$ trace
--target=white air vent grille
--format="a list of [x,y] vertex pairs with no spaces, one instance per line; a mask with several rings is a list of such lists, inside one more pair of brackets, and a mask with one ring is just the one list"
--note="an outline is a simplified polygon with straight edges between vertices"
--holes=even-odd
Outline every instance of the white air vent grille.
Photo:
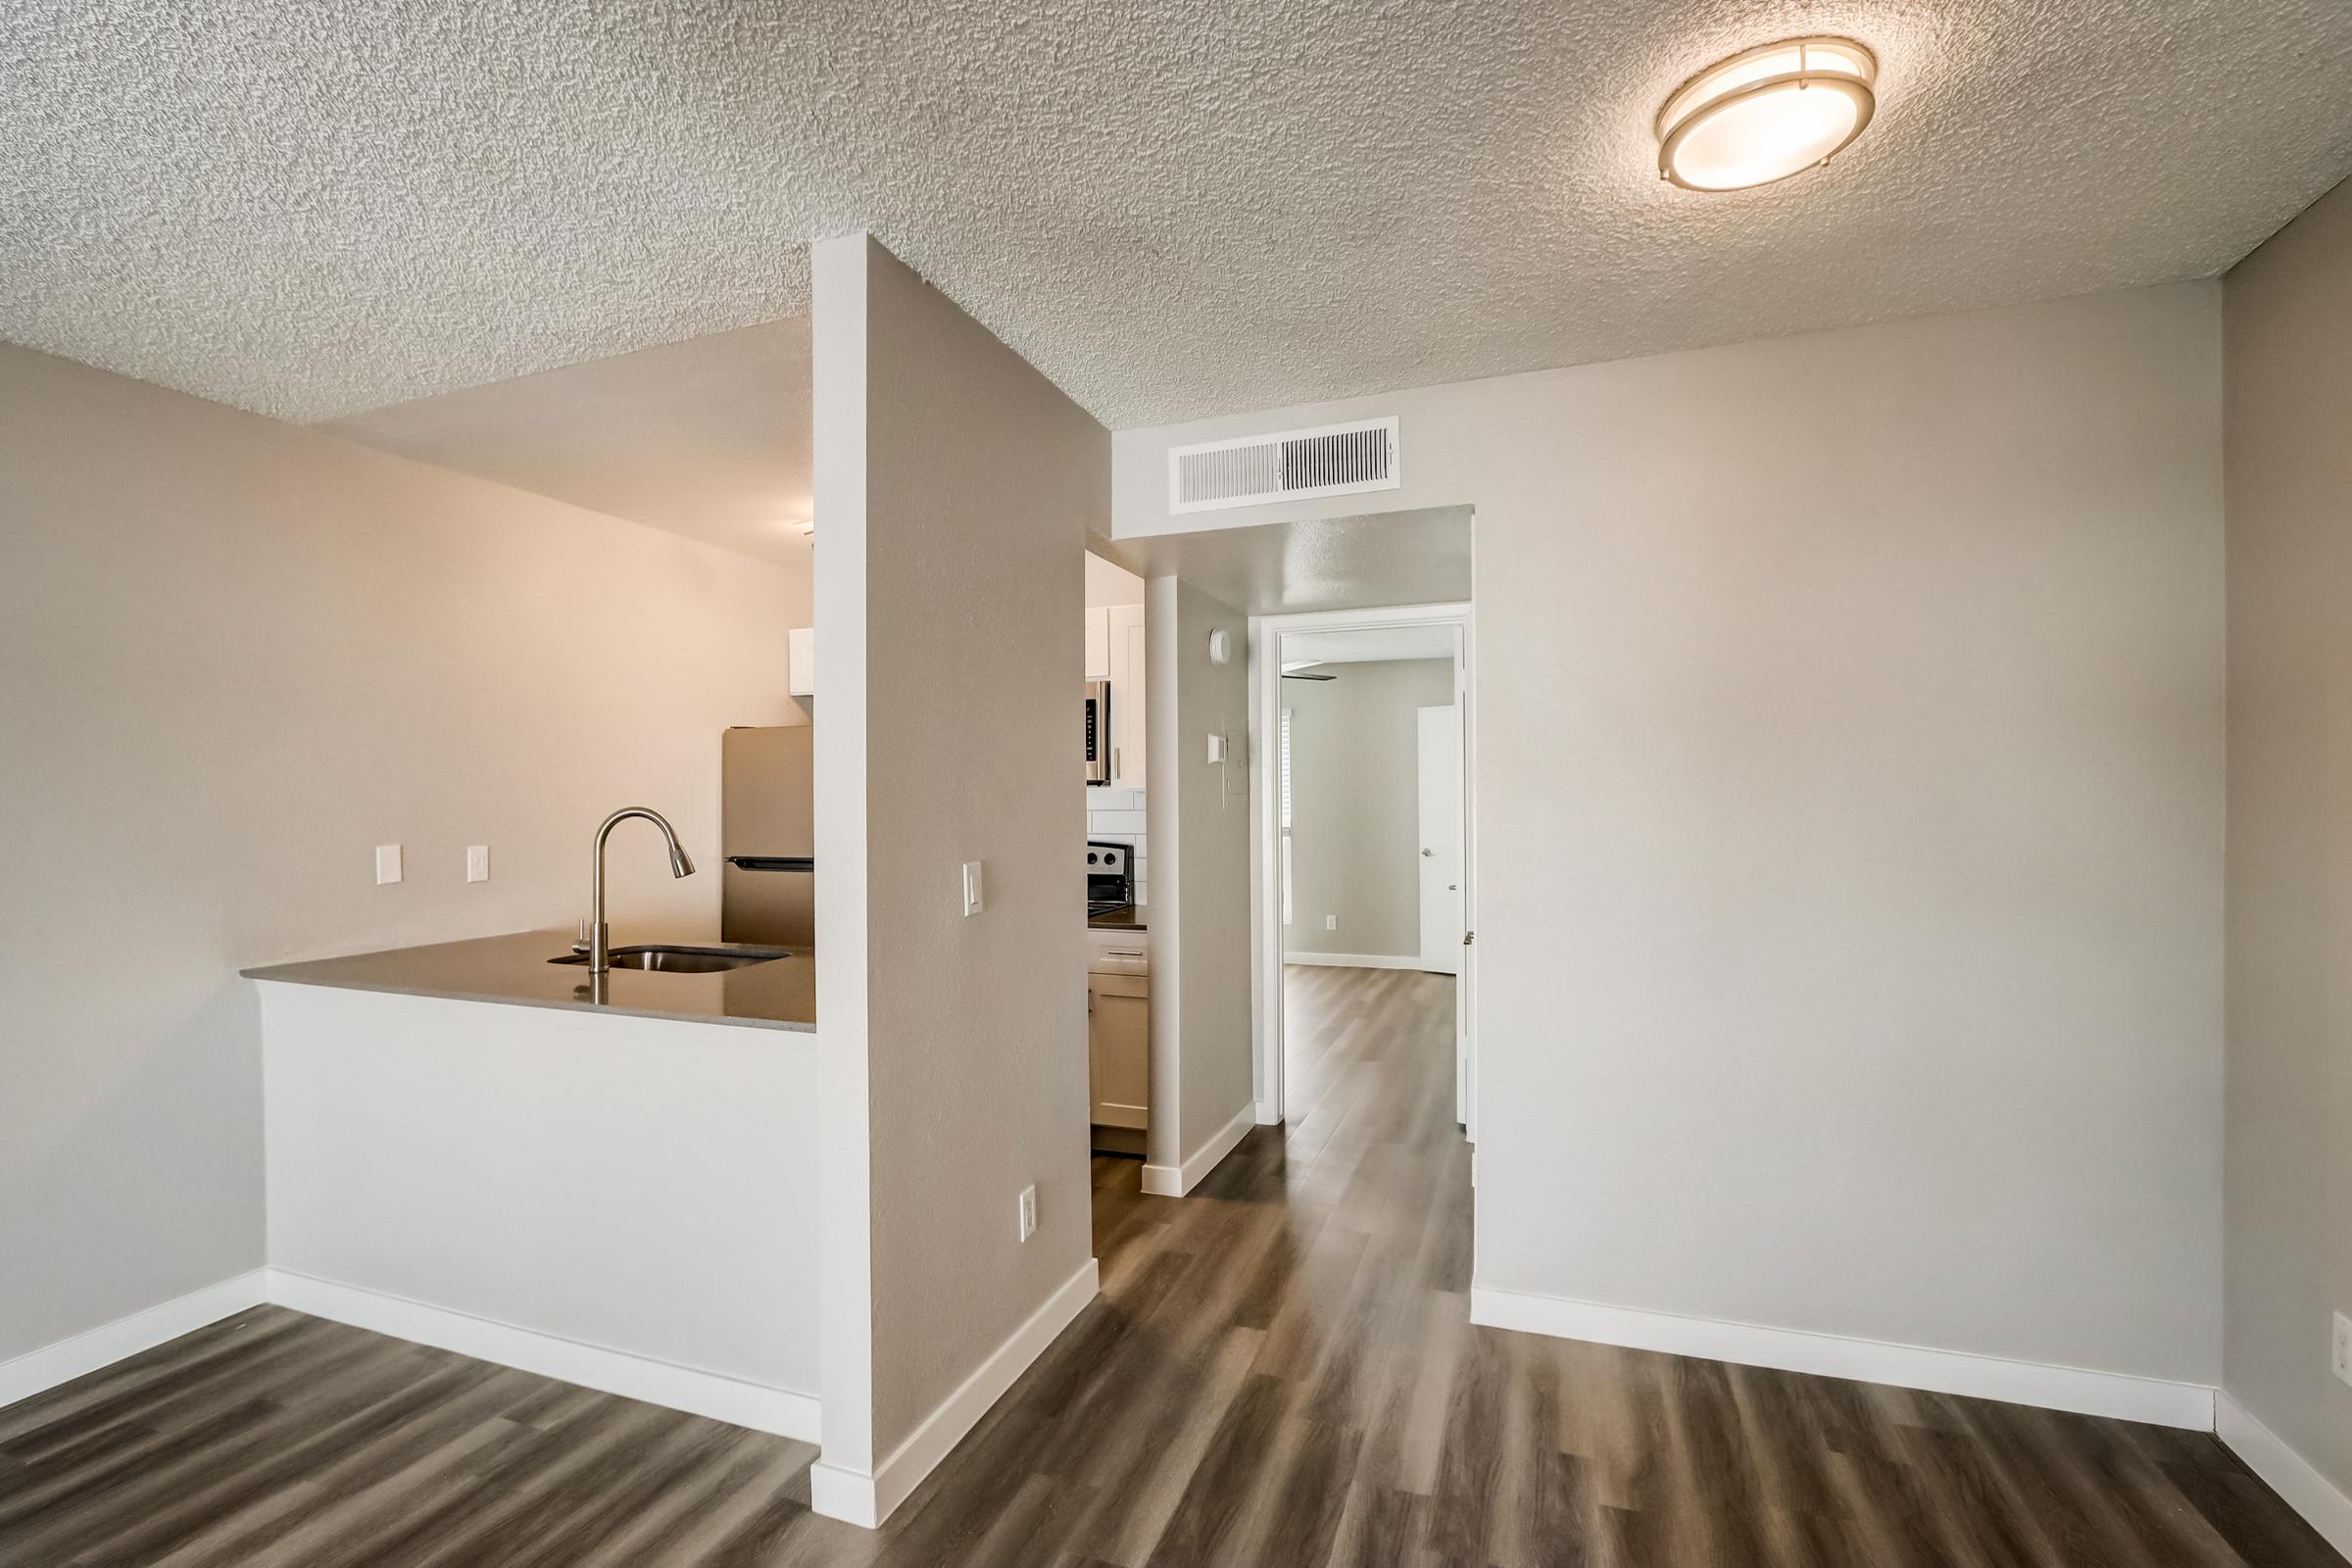
[[1389,417],[1174,448],[1169,451],[1169,511],[1178,514],[1399,487],[1396,418]]

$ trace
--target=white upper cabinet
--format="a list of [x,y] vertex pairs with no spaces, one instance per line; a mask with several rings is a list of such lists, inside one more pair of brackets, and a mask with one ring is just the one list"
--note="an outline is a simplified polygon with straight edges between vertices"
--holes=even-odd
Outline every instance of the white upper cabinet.
[[1111,723],[1112,751],[1110,787],[1137,791],[1146,788],[1146,650],[1144,606],[1110,606],[1104,613],[1107,669],[1111,685]]
[[1085,655],[1084,679],[1113,679],[1112,656],[1107,627],[1110,611],[1103,608],[1092,608],[1085,612]]

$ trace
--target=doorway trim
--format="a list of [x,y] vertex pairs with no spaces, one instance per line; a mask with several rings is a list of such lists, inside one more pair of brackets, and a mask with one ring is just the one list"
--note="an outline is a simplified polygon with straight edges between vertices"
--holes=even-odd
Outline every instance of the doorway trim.
[[[1251,685],[1251,981],[1253,1065],[1257,1122],[1264,1126],[1283,1122],[1286,1112],[1282,994],[1284,959],[1282,932],[1278,805],[1279,728],[1282,703],[1279,640],[1284,633],[1377,629],[1435,624],[1455,626],[1455,696],[1463,716],[1463,907],[1466,933],[1476,931],[1477,863],[1476,811],[1477,789],[1475,615],[1470,602],[1451,602],[1356,610],[1258,615],[1250,617],[1250,665]],[[1475,1143],[1476,1072],[1474,949],[1466,953],[1457,981],[1456,1038],[1466,1043],[1464,1069],[1456,1081],[1466,1135]]]

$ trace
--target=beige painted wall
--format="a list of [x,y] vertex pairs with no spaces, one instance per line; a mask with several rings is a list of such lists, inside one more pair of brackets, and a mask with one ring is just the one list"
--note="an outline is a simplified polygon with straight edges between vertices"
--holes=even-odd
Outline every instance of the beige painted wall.
[[1403,484],[1387,506],[1476,505],[1480,891],[1477,1282],[1531,1294],[2207,1383],[2220,1371],[2223,634],[2219,286],[2205,282],[1919,320],[1122,433],[1114,441],[1115,536],[1363,511],[1364,496],[1170,518],[1164,510],[1166,445],[1381,414],[1400,416]]
[[[701,864],[716,863],[719,731],[730,723],[794,721],[784,693],[783,631],[805,612],[807,586],[773,565],[17,348],[0,347],[0,1360],[263,1263],[260,1048],[256,999],[239,966],[578,920],[592,829],[613,807],[638,801],[668,812]],[[610,899],[622,933],[715,934],[716,874],[672,882],[656,844],[615,835]],[[372,849],[405,844],[406,880],[374,885]],[[465,883],[465,847],[491,845],[493,880]]]
[[[1242,612],[1175,577],[1148,583],[1149,808],[1154,886],[1151,927],[1152,1101],[1146,1154],[1167,1181],[1253,1101],[1249,919],[1250,858],[1248,620]],[[1229,663],[1215,666],[1207,655],[1211,632],[1226,631],[1233,651]],[[1207,736],[1227,736],[1227,763],[1207,761]]]
[[[849,874],[818,879],[819,1011],[830,1081],[826,1101],[824,1463],[833,1477],[863,1478],[1092,1257],[1082,879],[1083,783],[1071,761],[1073,702],[1083,659],[1083,540],[1107,510],[1108,435],[1045,378],[864,235],[821,242],[813,250],[818,628],[826,660],[816,743],[816,836]],[[961,915],[959,867],[984,863],[986,910]],[[1036,1185],[1041,1230],[1024,1245],[1016,1236],[1017,1194]]]
[[[1420,954],[1419,709],[1452,703],[1453,668],[1451,660],[1373,661],[1325,666],[1337,678],[1329,682],[1284,681],[1281,700],[1293,710],[1294,922],[1284,934],[1288,953],[1416,956]],[[1337,915],[1338,929],[1325,930],[1325,915]]]
[[2352,1390],[2328,1376],[2330,1313],[2352,1307],[2352,185],[2325,197],[2227,277],[2227,455],[2230,598],[2230,748],[2226,1390],[2340,1489],[2352,1493]]

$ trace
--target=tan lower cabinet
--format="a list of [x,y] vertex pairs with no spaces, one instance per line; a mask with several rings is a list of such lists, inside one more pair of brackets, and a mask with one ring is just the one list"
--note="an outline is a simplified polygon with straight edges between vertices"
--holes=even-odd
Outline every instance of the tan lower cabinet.
[[1099,1126],[1144,1130],[1148,1127],[1150,1097],[1149,1037],[1149,979],[1147,975],[1092,973],[1088,976],[1092,1119]]

